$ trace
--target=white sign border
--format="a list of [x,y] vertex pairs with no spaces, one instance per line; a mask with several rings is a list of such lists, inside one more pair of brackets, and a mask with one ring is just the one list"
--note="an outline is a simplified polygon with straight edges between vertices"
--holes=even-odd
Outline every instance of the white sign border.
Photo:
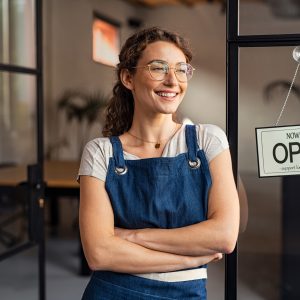
[[[300,127],[300,124],[295,124],[293,125],[289,125],[275,126],[257,127],[255,129],[256,139],[256,145],[257,159],[258,177],[261,178],[277,177],[296,176],[300,176],[300,171],[295,174],[288,174],[285,172],[284,171],[282,175],[277,174],[280,172],[276,172],[277,175],[262,175],[260,171],[261,170],[260,166],[260,158],[259,151],[258,146],[259,148],[259,143],[258,139],[260,135],[261,138],[261,134],[258,133],[258,131],[264,129],[281,128],[296,127]],[[263,163],[262,161],[262,165],[263,167]],[[263,173],[266,174],[266,173],[267,172]]]

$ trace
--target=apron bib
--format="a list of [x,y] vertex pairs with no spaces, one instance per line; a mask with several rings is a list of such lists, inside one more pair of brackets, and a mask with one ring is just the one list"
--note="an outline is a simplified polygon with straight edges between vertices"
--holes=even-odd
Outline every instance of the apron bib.
[[[124,160],[122,145],[118,136],[110,137],[113,149],[113,157],[110,157],[105,186],[113,208],[115,225],[117,227],[129,229],[156,228],[178,228],[198,223],[207,219],[208,194],[211,183],[209,168],[204,152],[198,146],[195,125],[186,125],[185,132],[187,148],[187,152],[180,154],[175,157],[164,157],[133,160]],[[132,300],[161,299],[206,300],[206,279],[200,279],[175,282],[166,282],[139,277],[134,275],[103,271],[95,271],[83,295],[83,300],[115,300],[128,299]]]

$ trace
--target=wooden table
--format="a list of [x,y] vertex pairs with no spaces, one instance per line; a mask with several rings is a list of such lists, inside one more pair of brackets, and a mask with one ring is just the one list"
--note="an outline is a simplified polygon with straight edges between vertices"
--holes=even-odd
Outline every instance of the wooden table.
[[[45,197],[49,201],[50,207],[50,221],[51,229],[55,230],[59,222],[58,215],[59,217],[59,212],[58,197],[65,196],[77,197],[79,200],[79,185],[76,179],[79,167],[79,161],[45,161],[44,166],[44,180],[46,184]],[[18,183],[27,181],[27,166],[23,165],[18,166],[13,166],[2,168],[0,168],[0,186],[16,186]],[[80,269],[79,273],[82,275],[88,275],[90,271],[83,254],[82,248],[80,248]]]
[[[45,161],[44,166],[44,179],[46,183],[48,188],[57,188],[78,189],[79,185],[76,180],[77,173],[79,168],[79,161]],[[10,186],[14,186],[20,182],[27,180],[27,167],[24,165],[20,165],[18,166],[14,166],[2,168],[0,170],[0,185]]]

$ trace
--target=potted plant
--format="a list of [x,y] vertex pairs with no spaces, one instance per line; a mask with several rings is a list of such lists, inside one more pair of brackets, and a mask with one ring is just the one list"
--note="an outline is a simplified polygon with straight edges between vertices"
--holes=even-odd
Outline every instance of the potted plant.
[[103,112],[109,98],[108,96],[98,91],[89,93],[87,92],[76,90],[67,90],[58,100],[57,106],[59,110],[64,111],[66,118],[67,122],[69,123],[75,120],[78,125],[77,135],[78,153],[78,158],[81,154],[86,141],[89,137],[89,133],[93,124],[97,122],[101,123]]

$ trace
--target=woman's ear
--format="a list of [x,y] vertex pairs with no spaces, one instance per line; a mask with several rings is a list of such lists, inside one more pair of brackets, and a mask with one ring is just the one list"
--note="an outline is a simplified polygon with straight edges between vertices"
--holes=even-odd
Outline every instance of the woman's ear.
[[134,89],[133,78],[132,74],[130,73],[128,69],[122,69],[120,75],[120,77],[121,81],[126,88],[130,90],[132,90]]

